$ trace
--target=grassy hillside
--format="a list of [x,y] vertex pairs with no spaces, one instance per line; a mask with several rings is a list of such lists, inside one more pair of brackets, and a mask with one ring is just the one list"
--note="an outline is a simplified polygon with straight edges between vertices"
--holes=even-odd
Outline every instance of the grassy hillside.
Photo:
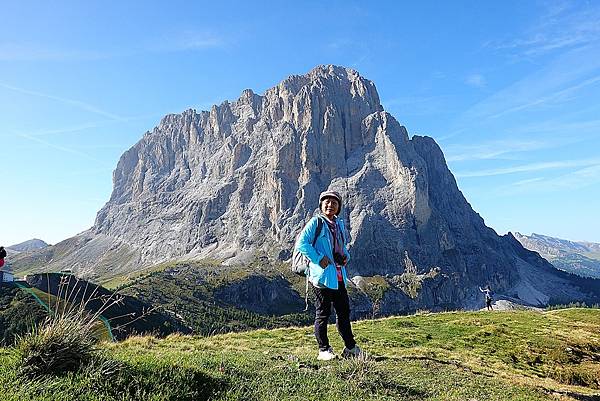
[[[291,287],[288,281],[281,278],[281,272],[271,267],[268,268],[258,264],[241,267],[225,267],[205,262],[178,262],[155,267],[144,274],[126,279],[114,280],[104,285],[110,285],[121,294],[131,296],[149,304],[171,312],[182,318],[185,323],[197,333],[205,335],[209,334],[248,330],[258,328],[271,328],[301,324],[310,324],[312,315],[303,312],[304,303],[299,296],[304,293],[303,279],[292,277],[286,279],[299,281],[297,288]],[[277,303],[260,301],[261,292],[271,287],[277,290]],[[275,306],[276,310],[253,310],[253,308],[268,305]],[[291,301],[287,305],[282,301],[287,297]],[[250,302],[244,303],[241,294],[245,294],[245,300]]]
[[0,346],[10,344],[14,342],[16,336],[21,335],[26,332],[34,325],[44,320],[47,315],[46,310],[40,305],[35,302],[31,296],[13,285],[3,284],[0,287]]
[[[85,309],[92,314],[102,309],[101,315],[103,319],[99,327],[101,336],[109,339],[111,335],[119,339],[125,338],[133,334],[148,333],[164,336],[174,332],[192,333],[192,331],[177,317],[159,310],[155,310],[149,305],[135,298],[124,295],[114,294],[108,290],[72,276],[53,273],[38,275],[30,275],[29,282],[7,283],[0,284],[0,346],[12,345],[17,337],[23,335],[46,319],[49,313],[62,313],[66,310],[75,310],[85,303]],[[109,302],[111,307],[104,308]],[[111,330],[107,329],[109,322]]]
[[[340,360],[324,363],[315,361],[315,341],[310,327],[263,330],[203,337],[173,335],[161,340],[151,337],[133,337],[123,342],[103,344],[99,361],[77,372],[58,377],[47,377],[35,380],[18,377],[17,350],[5,349],[0,351],[0,383],[6,400],[208,400],[516,400],[600,400],[600,309],[566,309],[542,313],[530,312],[461,312],[410,316],[358,322],[354,325],[357,339],[373,356],[365,361]],[[333,345],[338,351],[343,348],[337,335],[331,335]]]

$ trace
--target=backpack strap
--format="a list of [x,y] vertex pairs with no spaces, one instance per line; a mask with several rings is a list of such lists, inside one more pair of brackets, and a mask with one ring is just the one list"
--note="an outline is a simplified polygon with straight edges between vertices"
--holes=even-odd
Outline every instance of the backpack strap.
[[309,284],[308,273],[306,276],[305,282],[306,280],[305,295],[305,307],[304,312],[308,311],[308,296]]
[[[323,220],[319,217],[317,217],[317,225],[314,238],[312,244],[313,248],[316,243],[316,241],[322,230],[323,224]],[[308,274],[306,274],[306,278],[305,297],[305,310],[303,311],[308,311],[308,297],[309,283]]]
[[345,230],[345,226],[342,224],[338,224],[338,227],[342,238],[343,246],[345,247],[347,243]]
[[316,241],[322,230],[323,225],[323,221],[322,218],[318,217],[317,218],[317,225],[315,233],[315,236],[312,243],[313,246],[313,248],[316,243]]

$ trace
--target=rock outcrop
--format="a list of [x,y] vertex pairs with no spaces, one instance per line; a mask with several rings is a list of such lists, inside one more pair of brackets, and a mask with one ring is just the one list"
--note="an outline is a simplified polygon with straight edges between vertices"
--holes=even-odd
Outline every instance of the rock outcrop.
[[295,237],[317,206],[318,194],[326,188],[338,190],[344,198],[343,215],[350,230],[352,259],[349,270],[352,275],[368,276],[383,275],[390,284],[379,306],[386,313],[423,308],[437,309],[476,308],[483,302],[477,286],[489,284],[496,292],[537,305],[574,299],[596,300],[600,291],[596,282],[584,288],[534,254],[525,251],[511,235],[499,237],[470,206],[461,193],[438,145],[429,137],[413,136],[391,115],[383,110],[374,84],[351,69],[333,66],[319,66],[303,76],[292,76],[260,95],[246,89],[235,102],[225,102],[206,111],[187,110],[181,114],[169,115],[122,156],[113,175],[114,189],[109,202],[99,211],[94,226],[78,237],[79,248],[52,262],[56,266],[67,263],[82,275],[114,275],[168,260],[211,258],[230,264],[242,263],[263,254],[272,259],[287,259]]

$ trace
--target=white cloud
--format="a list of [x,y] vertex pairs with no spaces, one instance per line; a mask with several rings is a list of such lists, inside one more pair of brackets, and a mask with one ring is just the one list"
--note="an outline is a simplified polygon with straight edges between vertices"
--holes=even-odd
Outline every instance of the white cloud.
[[90,160],[100,163],[104,163],[103,162],[92,156],[86,153],[67,147],[62,146],[42,140],[36,137],[31,136],[24,134],[20,134],[19,136],[29,140],[43,145],[63,152],[72,154],[83,157]]
[[529,152],[559,148],[563,146],[593,140],[600,139],[600,120],[594,120],[566,122],[552,121],[543,121],[511,128],[506,128],[500,137],[506,137],[507,139],[464,144],[452,144],[443,147],[447,162],[456,162],[474,160],[503,159],[510,159],[523,158],[518,154]]
[[515,182],[513,185],[518,186],[522,186],[537,182],[542,181],[545,179],[542,177],[536,177],[534,178],[526,179]]
[[63,103],[71,105],[83,110],[96,114],[103,116],[111,120],[124,121],[127,119],[113,113],[108,112],[88,103],[80,101],[35,91],[13,86],[8,84],[0,83],[0,87],[24,94],[55,100]]
[[479,74],[470,74],[465,80],[466,84],[467,84],[471,86],[480,88],[485,87],[487,83],[485,78],[483,75]]
[[142,54],[149,52],[168,52],[201,50],[226,46],[228,42],[221,36],[213,32],[189,30],[183,30],[160,37],[153,37],[145,43],[122,43],[117,47],[108,51],[72,49],[74,48],[55,47],[47,43],[43,44],[0,42],[0,61],[91,61]]
[[[600,84],[600,8],[598,3],[567,2],[563,3],[544,3],[545,11],[535,23],[517,38],[491,43],[486,45],[506,52],[520,61],[543,54],[552,58],[540,64],[544,66],[539,68],[529,75],[509,85],[476,104],[459,116],[453,131],[445,139],[452,137],[469,127],[470,131],[474,126],[483,127],[494,119],[525,115],[524,113],[544,111],[581,98],[591,90],[596,90]],[[466,82],[472,85],[478,85],[483,81],[474,73]]]
[[551,2],[544,5],[548,8],[533,25],[518,38],[506,41],[491,43],[491,45],[499,50],[505,50],[513,52],[520,57],[535,57],[544,55],[554,51],[565,50],[600,42],[600,8],[596,2],[571,2],[561,3]]
[[202,50],[212,48],[218,48],[227,45],[227,42],[223,37],[212,32],[203,32],[192,30],[185,30],[173,33],[164,36],[158,39],[154,39],[151,43],[147,45],[147,50],[155,52],[166,52],[187,51]]
[[46,129],[32,131],[25,133],[20,134],[34,137],[54,135],[69,133],[79,132],[99,127],[105,125],[109,122],[113,122],[115,120],[107,120],[105,121],[93,122],[77,125],[60,128]]
[[583,89],[600,84],[600,44],[599,46],[580,48],[568,52],[550,62],[547,66],[508,86],[476,104],[461,115],[458,121],[459,126],[485,123],[488,120],[527,109],[543,108],[550,104],[557,104],[574,98]]
[[451,113],[454,111],[454,107],[451,103],[451,97],[444,95],[437,95],[435,96],[406,96],[387,99],[382,100],[381,102],[384,107],[384,109],[392,112],[401,118],[408,115],[418,116],[425,115],[438,115],[442,112],[447,113]]
[[495,190],[496,195],[511,196],[518,194],[529,193],[533,192],[535,193],[576,190],[600,183],[600,163],[596,163],[569,173],[563,174],[556,177],[548,178],[535,178],[517,181],[511,184],[500,187]]
[[[96,121],[75,125],[56,128],[51,128],[36,130],[19,131],[15,134],[20,135],[26,135],[32,137],[39,137],[72,133],[81,132],[96,128],[139,120],[156,119],[163,117],[166,113],[156,113],[152,114],[127,117],[123,117],[117,120],[111,119]],[[178,110],[185,110],[185,108],[183,107]],[[111,148],[114,146],[107,146]]]
[[0,43],[0,61],[77,61],[98,60],[107,58],[112,56],[110,54],[97,51],[87,50],[78,50],[54,48],[47,45],[42,46],[33,44],[19,43]]
[[550,103],[554,103],[562,101],[570,100],[575,92],[581,89],[600,83],[600,76],[595,76],[552,93],[545,95],[533,100],[515,106],[511,108],[508,108],[497,113],[489,116],[491,118],[496,118],[500,116],[536,106]]
[[325,44],[325,48],[329,49],[330,50],[340,50],[349,47],[353,46],[355,42],[349,39],[345,38],[340,38],[342,39],[336,39],[329,42]]
[[583,160],[569,160],[550,162],[530,163],[530,164],[492,169],[478,170],[459,172],[455,174],[456,177],[461,178],[494,176],[518,173],[527,172],[539,171],[553,169],[558,169],[584,167],[592,167],[600,165],[600,159],[585,159]]
[[551,143],[547,141],[538,141],[532,140],[528,141],[518,140],[504,140],[500,141],[492,141],[478,144],[458,145],[452,145],[445,147],[444,151],[447,156],[446,160],[450,162],[458,161],[491,159],[504,158],[514,153],[532,151],[552,147]]

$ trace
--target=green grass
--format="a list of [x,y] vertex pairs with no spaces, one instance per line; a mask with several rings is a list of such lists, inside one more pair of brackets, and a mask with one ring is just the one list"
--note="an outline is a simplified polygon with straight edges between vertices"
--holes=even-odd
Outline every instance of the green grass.
[[[347,361],[317,362],[315,341],[310,327],[261,330],[204,337],[172,335],[164,339],[149,337],[133,337],[123,342],[102,344],[103,358],[78,372],[31,382],[19,377],[17,350],[0,348],[0,386],[5,400],[204,400],[486,400],[591,400],[600,395],[600,311],[593,309],[565,309],[541,313],[531,312],[463,312],[416,315],[353,323],[357,341],[374,356],[366,361]],[[332,325],[330,330],[333,347],[340,352],[342,345]]]

